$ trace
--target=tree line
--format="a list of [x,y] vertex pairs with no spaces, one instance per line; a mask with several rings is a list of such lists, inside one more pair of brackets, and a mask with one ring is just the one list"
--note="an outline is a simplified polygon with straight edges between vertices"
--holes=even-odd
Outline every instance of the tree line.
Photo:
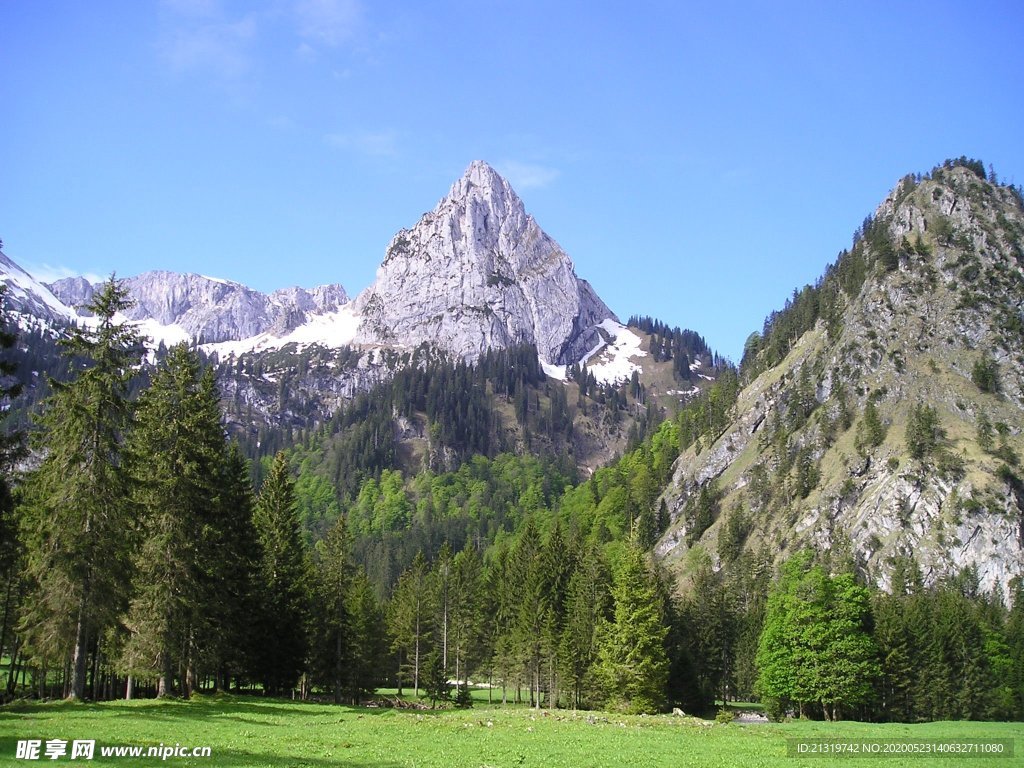
[[[342,505],[300,452],[267,461],[258,491],[243,453],[224,435],[214,372],[186,345],[171,348],[133,399],[143,349],[132,329],[113,322],[128,300],[113,280],[94,298],[95,325],[72,331],[65,345],[72,377],[51,387],[34,438],[38,463],[14,488],[0,495],[3,531],[4,603],[0,655],[8,659],[8,690],[78,698],[188,694],[201,690],[317,694],[358,703],[388,684],[438,702],[469,703],[467,682],[486,683],[495,701],[655,712],[674,705],[696,712],[730,700],[760,698],[772,714],[903,720],[1024,717],[1024,604],[981,595],[972,573],[928,586],[910,558],[898,568],[889,594],[863,584],[852,564],[797,554],[775,576],[771,553],[751,551],[743,510],[728,512],[715,561],[696,546],[694,584],[682,594],[649,554],[670,513],[658,500],[679,450],[718,435],[739,385],[733,372],[621,459],[577,484],[555,464],[528,457],[473,458],[456,471],[405,477],[393,470],[364,480],[352,501]],[[713,491],[691,514],[718,516]],[[397,547],[419,524],[424,536]],[[384,553],[392,560],[389,569],[373,571]]]

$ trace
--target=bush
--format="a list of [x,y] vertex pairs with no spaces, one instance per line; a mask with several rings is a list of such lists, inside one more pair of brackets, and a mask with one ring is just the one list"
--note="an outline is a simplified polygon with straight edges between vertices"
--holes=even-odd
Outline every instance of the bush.
[[786,708],[781,699],[774,697],[763,697],[764,711],[767,717],[773,722],[782,722],[786,716]]
[[715,719],[716,723],[723,724],[728,724],[733,722],[735,717],[734,713],[726,708],[722,708],[717,712]]
[[988,353],[983,353],[982,357],[973,364],[971,377],[974,384],[983,392],[994,394],[998,393],[1001,388],[1000,386],[998,364]]

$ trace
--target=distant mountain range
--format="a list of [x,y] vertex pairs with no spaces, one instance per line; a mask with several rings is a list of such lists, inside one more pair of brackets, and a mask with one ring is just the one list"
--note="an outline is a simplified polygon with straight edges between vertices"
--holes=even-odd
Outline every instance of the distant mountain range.
[[[971,567],[984,590],[1003,589],[1024,571],[1024,210],[1019,189],[995,184],[976,164],[953,161],[925,175],[904,178],[856,233],[855,244],[751,335],[739,372],[736,402],[712,398],[698,415],[705,436],[685,445],[658,500],[671,522],[655,549],[682,573],[698,561],[687,554],[702,547],[718,566],[743,549],[769,552],[776,559],[801,546],[852,553],[862,571],[884,586],[899,559],[915,555],[928,581]],[[697,397],[714,382],[710,351],[703,342],[671,360],[670,348],[685,337],[652,320],[626,328],[576,271],[569,257],[530,217],[510,185],[485,163],[474,162],[433,210],[391,240],[373,284],[351,301],[340,284],[262,294],[238,283],[170,272],[149,272],[124,281],[136,302],[128,317],[157,344],[193,340],[219,361],[228,422],[244,431],[269,426],[304,429],[328,419],[340,405],[437,351],[454,362],[470,362],[491,351],[533,344],[551,387],[565,380],[566,412],[588,422],[573,434],[581,466],[606,461],[629,444],[626,430]],[[0,253],[0,280],[7,285],[6,306],[24,328],[39,329],[89,321],[81,310],[96,287],[80,277],[44,285]],[[430,426],[422,413],[412,420],[396,416],[393,429],[426,442]],[[603,418],[596,403],[614,399],[615,417]],[[625,386],[599,394],[587,381]],[[508,438],[529,451],[529,440],[522,434]]]
[[[426,342],[458,359],[473,360],[486,351],[527,343],[536,345],[543,362],[553,367],[580,362],[609,338],[607,320],[617,324],[617,319],[586,281],[577,277],[570,257],[537,225],[507,181],[484,162],[473,162],[438,205],[410,229],[399,232],[389,244],[375,281],[352,302],[341,284],[277,290],[268,295],[237,283],[199,275],[154,270],[123,280],[136,304],[125,319],[135,321],[154,344],[196,340],[208,351],[226,355],[315,343],[331,349],[353,344],[361,348],[413,349]],[[46,286],[4,256],[0,262],[0,280],[10,285],[8,307],[16,313],[54,324],[81,319],[96,287],[82,277],[66,278]]]

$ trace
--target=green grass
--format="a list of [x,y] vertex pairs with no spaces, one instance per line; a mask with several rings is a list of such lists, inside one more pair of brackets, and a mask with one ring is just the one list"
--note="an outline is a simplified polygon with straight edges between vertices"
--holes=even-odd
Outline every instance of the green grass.
[[[536,712],[520,707],[477,707],[471,710],[426,712],[352,708],[332,705],[237,697],[216,697],[189,701],[141,701],[92,704],[30,703],[0,708],[0,765],[28,765],[33,763],[14,760],[16,739],[96,739],[97,750],[93,765],[156,765],[160,759],[100,759],[98,746],[176,744],[212,747],[211,759],[169,758],[167,765],[226,766],[385,766],[429,767],[496,766],[666,766],[815,766],[836,764],[837,759],[787,757],[788,738],[941,739],[961,738],[1016,739],[1020,757],[997,759],[989,765],[1024,765],[1024,725],[995,723],[938,723],[919,725],[802,722],[756,725],[717,725],[691,718],[664,716],[643,717],[568,711]],[[911,758],[839,760],[847,765],[924,766],[961,766],[964,761]]]

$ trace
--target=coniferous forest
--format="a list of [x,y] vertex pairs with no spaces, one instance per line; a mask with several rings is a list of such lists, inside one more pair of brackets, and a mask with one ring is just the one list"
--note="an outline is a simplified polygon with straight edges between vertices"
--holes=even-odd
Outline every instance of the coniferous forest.
[[[424,697],[432,705],[471,705],[468,685],[486,685],[491,701],[549,707],[705,712],[732,701],[762,701],[769,715],[877,720],[1018,719],[1024,717],[1024,585],[1013,583],[1011,605],[979,591],[977,574],[968,571],[928,585],[910,555],[899,563],[887,593],[865,583],[852,560],[797,551],[776,572],[772,553],[747,545],[751,522],[744,508],[723,509],[712,484],[686,505],[696,533],[723,518],[715,568],[707,553],[697,552],[692,584],[681,590],[650,553],[670,521],[660,494],[681,451],[721,433],[740,388],[739,372],[718,359],[716,383],[657,426],[654,411],[620,459],[583,477],[564,451],[572,406],[620,408],[618,390],[597,388],[578,367],[579,403],[569,403],[561,386],[539,395],[546,382],[530,347],[489,354],[475,365],[436,363],[408,369],[340,411],[331,422],[271,455],[238,443],[224,429],[215,369],[188,345],[174,346],[147,368],[140,337],[113,317],[128,306],[125,292],[112,278],[93,299],[94,329],[72,329],[61,344],[66,375],[53,379],[36,417],[1,445],[5,469],[0,495],[0,657],[5,668],[3,696],[89,699],[172,696],[214,691],[366,702],[382,687]],[[678,360],[677,375],[689,376],[691,357],[712,355],[702,338],[643,317],[634,321],[655,339],[659,358]],[[447,449],[414,465],[399,460],[390,420],[425,414],[433,443]],[[501,441],[501,402],[528,432],[545,432],[551,451],[534,454]],[[802,304],[772,318],[759,344],[773,346]],[[10,365],[3,369],[7,397],[17,393]]]

